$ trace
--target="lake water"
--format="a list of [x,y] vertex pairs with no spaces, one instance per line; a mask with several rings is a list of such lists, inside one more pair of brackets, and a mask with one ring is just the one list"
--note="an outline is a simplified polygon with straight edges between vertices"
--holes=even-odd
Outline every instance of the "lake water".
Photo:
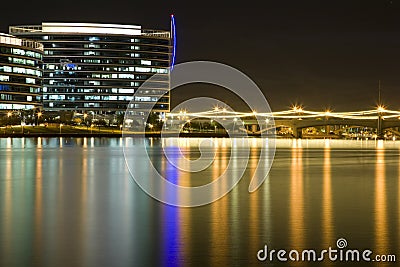
[[[121,138],[60,138],[12,139],[0,139],[0,266],[238,266],[397,266],[392,263],[360,263],[326,260],[319,263],[299,262],[259,261],[256,253],[266,245],[271,249],[299,250],[312,249],[319,251],[331,247],[335,248],[338,238],[346,238],[349,248],[362,250],[369,249],[375,254],[395,254],[400,258],[400,194],[400,143],[393,141],[294,140],[289,139],[277,140],[276,154],[269,177],[257,191],[250,194],[247,189],[258,158],[259,148],[256,138],[250,149],[250,160],[243,179],[229,194],[214,203],[196,208],[180,208],[166,205],[156,201],[143,192],[133,180],[127,168],[122,149],[126,141]],[[232,145],[226,145],[227,139],[214,139],[216,156],[212,165],[201,173],[179,173],[173,176],[165,158],[159,153],[161,145],[169,146],[168,140],[147,139],[149,154],[160,172],[177,184],[191,186],[202,184],[212,180],[223,172],[229,162]],[[195,159],[200,156],[196,145],[200,139],[183,139],[182,147],[187,157]],[[148,171],[143,167],[143,176]]]

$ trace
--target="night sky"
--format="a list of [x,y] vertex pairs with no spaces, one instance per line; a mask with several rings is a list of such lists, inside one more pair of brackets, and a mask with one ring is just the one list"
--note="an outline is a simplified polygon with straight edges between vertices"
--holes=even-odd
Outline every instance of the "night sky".
[[[400,2],[396,0],[366,0],[362,1],[346,0],[315,1],[287,0],[239,1],[235,3],[228,1],[131,1],[124,0],[102,1],[83,0],[55,1],[47,0],[20,2],[6,0],[1,2],[0,32],[8,32],[8,25],[29,24],[39,24],[43,21],[56,22],[93,22],[139,24],[144,28],[169,29],[171,13],[175,14],[177,26],[177,63],[193,60],[211,60],[227,64],[242,71],[252,78],[264,92],[273,110],[286,109],[296,103],[301,104],[307,109],[322,110],[328,107],[336,111],[368,109],[376,106],[378,91],[378,79],[382,81],[382,97],[385,104],[392,109],[400,109]],[[176,106],[181,100],[195,96],[206,96],[212,91],[216,97],[222,98],[227,103],[233,105],[234,99],[224,91],[205,85],[184,86],[172,92],[172,104]]]

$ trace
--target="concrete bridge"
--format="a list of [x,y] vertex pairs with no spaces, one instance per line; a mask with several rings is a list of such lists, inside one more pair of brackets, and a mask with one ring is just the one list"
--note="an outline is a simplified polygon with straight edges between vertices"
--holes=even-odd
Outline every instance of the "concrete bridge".
[[[294,137],[298,138],[302,138],[302,130],[306,128],[313,127],[325,127],[325,132],[330,133],[333,126],[344,126],[347,128],[365,127],[377,129],[377,135],[380,136],[382,135],[385,129],[392,128],[396,128],[400,127],[400,119],[389,119],[385,120],[381,119],[372,120],[354,119],[342,119],[332,118],[330,119],[278,119],[274,120],[275,125],[274,128],[284,127],[291,128]],[[257,120],[244,120],[244,124],[247,125],[247,129],[251,132],[251,125],[258,125]]]
[[[385,129],[392,128],[394,133],[399,133],[398,129],[400,126],[400,111],[387,110],[380,106],[375,110],[371,110],[351,112],[335,112],[327,111],[323,112],[311,111],[307,111],[300,108],[295,108],[291,110],[285,111],[265,113],[245,113],[232,111],[228,111],[224,109],[216,109],[209,111],[191,113],[187,111],[181,111],[178,113],[168,113],[166,119],[170,126],[182,127],[188,122],[196,120],[204,122],[221,121],[231,121],[231,124],[236,125],[236,129],[241,129],[249,133],[257,134],[272,129],[283,127],[291,129],[294,137],[301,138],[303,129],[311,127],[325,127],[325,132],[330,134],[332,127],[336,133],[344,128],[365,127],[376,129],[376,133],[378,137],[382,137]],[[338,125],[340,129],[336,129]]]

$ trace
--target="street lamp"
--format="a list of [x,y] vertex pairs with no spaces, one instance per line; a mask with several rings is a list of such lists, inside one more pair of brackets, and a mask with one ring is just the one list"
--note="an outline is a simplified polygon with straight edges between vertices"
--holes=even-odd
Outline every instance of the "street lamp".
[[42,112],[39,111],[37,114],[37,121],[36,125],[38,125],[39,124],[39,120],[42,115],[43,115]]
[[61,136],[63,124],[60,124],[60,134]]
[[8,112],[7,114],[8,120],[8,124],[11,125],[10,120],[11,115],[12,117],[12,112]]

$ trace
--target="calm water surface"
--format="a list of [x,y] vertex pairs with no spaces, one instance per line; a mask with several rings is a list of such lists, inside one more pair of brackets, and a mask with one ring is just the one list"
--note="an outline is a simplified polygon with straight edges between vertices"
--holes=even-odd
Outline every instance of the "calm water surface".
[[[397,266],[393,264],[329,262],[317,263],[299,263],[259,262],[255,254],[266,244],[272,249],[300,250],[310,248],[318,251],[336,245],[337,238],[346,238],[349,248],[370,249],[376,254],[396,254],[399,258],[400,212],[400,143],[391,141],[289,140],[278,140],[276,155],[269,177],[259,190],[251,194],[247,191],[251,175],[258,160],[259,147],[256,140],[251,147],[249,165],[244,177],[230,193],[218,201],[199,208],[178,208],[165,205],[150,198],[133,181],[126,166],[122,151],[124,139],[106,139],[27,138],[21,139],[0,139],[0,266],[215,266]],[[229,162],[231,147],[225,139],[217,139],[215,162],[201,174],[175,173],[160,152],[161,139],[148,139],[149,153],[158,170],[175,183],[188,186],[199,185],[218,177]],[[198,158],[197,144],[200,139],[184,139],[183,150],[189,158]],[[168,140],[163,143],[168,146]]]

